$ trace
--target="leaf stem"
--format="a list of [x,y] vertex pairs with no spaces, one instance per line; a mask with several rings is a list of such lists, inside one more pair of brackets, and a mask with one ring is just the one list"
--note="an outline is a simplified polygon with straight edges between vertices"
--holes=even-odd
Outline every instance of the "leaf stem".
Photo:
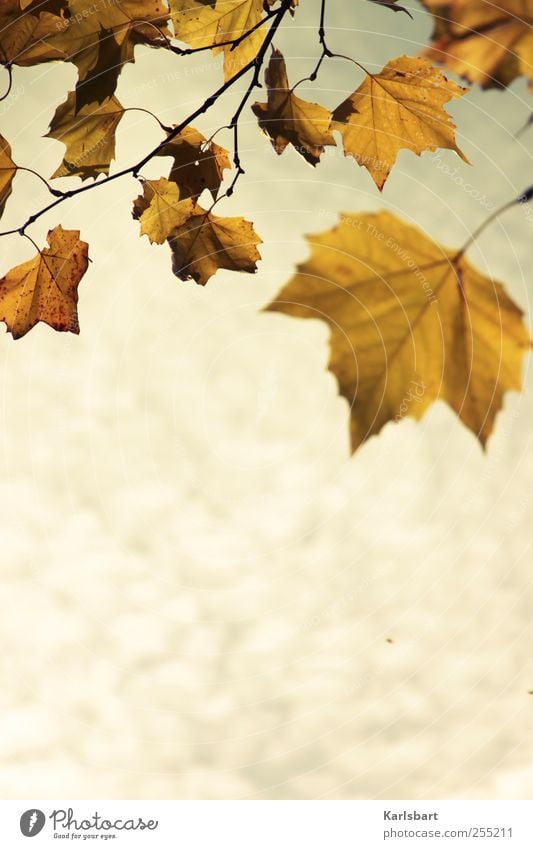
[[11,91],[13,82],[13,74],[12,67],[10,63],[6,63],[4,66],[8,73],[8,86],[6,92],[0,97],[0,101],[5,100],[9,95]]
[[144,113],[150,115],[159,125],[161,129],[165,132],[171,132],[172,128],[162,123],[160,119],[152,112],[146,108],[138,107],[124,107],[124,112],[130,112],[135,111]]
[[178,55],[187,56],[203,52],[215,48],[229,46],[233,52],[240,44],[268,21],[279,13],[279,9],[270,9],[261,20],[237,38],[198,47],[181,48],[172,44],[168,36],[157,27],[151,21],[143,21],[142,23],[152,26],[162,36],[166,43],[166,47],[169,51]]
[[461,258],[464,254],[484,231],[489,225],[505,212],[516,205],[528,203],[533,197],[533,185],[523,192],[517,197],[507,202],[497,209],[484,221],[477,227],[459,251],[454,258],[454,262]]
[[28,239],[32,244],[40,256],[42,257],[42,251],[38,246],[37,244],[29,234],[25,233],[23,233],[24,238]]

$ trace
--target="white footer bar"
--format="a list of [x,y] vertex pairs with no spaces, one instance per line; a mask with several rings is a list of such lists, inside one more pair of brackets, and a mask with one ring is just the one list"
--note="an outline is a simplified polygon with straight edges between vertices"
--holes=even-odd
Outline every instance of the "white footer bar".
[[12,800],[0,802],[0,845],[10,849],[21,846],[42,849],[74,844],[125,849],[129,847],[203,849],[360,849],[379,847],[404,847],[410,849],[431,847],[524,849],[533,849],[533,801],[527,801],[256,801],[212,801],[90,800],[75,801]]

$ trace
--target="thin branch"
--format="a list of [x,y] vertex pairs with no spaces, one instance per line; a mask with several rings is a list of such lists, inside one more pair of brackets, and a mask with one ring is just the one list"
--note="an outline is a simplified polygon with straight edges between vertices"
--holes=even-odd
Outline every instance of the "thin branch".
[[236,172],[230,185],[224,193],[214,201],[213,206],[225,197],[231,197],[234,191],[235,186],[240,176],[245,173],[241,163],[239,148],[239,119],[253,91],[257,87],[261,87],[260,76],[267,52],[275,36],[284,15],[291,5],[291,0],[286,0],[278,11],[276,19],[271,27],[260,48],[254,61],[255,65],[255,69],[250,82],[230,122],[229,129],[233,129],[234,141],[234,148],[233,161]]
[[363,65],[349,56],[331,51],[327,44],[325,28],[326,0],[321,0],[320,18],[318,32],[319,45],[321,46],[322,50],[321,54],[314,69],[309,76],[303,78],[290,88],[292,92],[299,86],[305,82],[315,82],[321,67],[326,58],[337,58],[352,62],[354,64],[366,73],[373,76]]
[[63,192],[52,202],[37,212],[29,216],[25,223],[19,227],[0,232],[0,237],[17,233],[24,235],[27,228],[49,211],[71,198],[105,185],[122,177],[130,174],[137,178],[141,169],[150,161],[159,154],[164,147],[177,136],[196,118],[210,109],[225,92],[231,88],[240,78],[253,68],[255,69],[252,79],[234,119],[238,118],[254,87],[259,85],[259,76],[266,51],[273,39],[284,17],[291,5],[291,0],[282,0],[281,5],[272,16],[273,22],[268,32],[262,47],[257,55],[206,99],[206,101],[184,120],[174,127],[163,140],[137,163],[105,177],[104,179]]
[[318,34],[319,38],[319,42],[323,49],[327,55],[328,49],[325,37],[325,20],[326,4],[326,0],[321,0],[320,20]]

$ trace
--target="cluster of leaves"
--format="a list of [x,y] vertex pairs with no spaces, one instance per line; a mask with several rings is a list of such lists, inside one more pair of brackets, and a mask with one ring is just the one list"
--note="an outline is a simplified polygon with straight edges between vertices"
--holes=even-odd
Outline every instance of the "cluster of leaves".
[[[455,142],[455,126],[445,108],[450,99],[462,97],[468,90],[445,77],[435,62],[484,87],[505,86],[522,74],[533,84],[533,0],[422,2],[436,22],[431,45],[424,55],[392,58],[380,72],[370,73],[353,58],[333,54],[325,39],[326,0],[322,0],[318,30],[320,56],[307,81],[314,81],[324,61],[336,57],[357,64],[363,76],[358,88],[333,110],[297,96],[298,82],[291,86],[283,53],[272,44],[282,23],[298,13],[299,0],[4,0],[0,8],[0,59],[12,83],[13,68],[54,61],[74,63],[79,81],[53,115],[48,135],[66,145],[63,157],[50,179],[79,177],[81,185],[65,190],[47,184],[53,199],[20,227],[0,235],[26,232],[42,215],[76,195],[127,174],[139,178],[142,193],[133,201],[133,217],[152,244],[169,244],[175,276],[204,285],[221,268],[237,272],[255,272],[261,239],[244,217],[220,217],[212,211],[222,197],[230,197],[243,170],[239,153],[239,119],[265,69],[266,99],[250,106],[278,156],[291,146],[312,166],[317,166],[327,146],[342,145],[343,152],[367,170],[381,192],[401,149],[417,155],[443,147],[468,161]],[[464,258],[465,249],[449,251],[387,212],[376,215],[344,215],[333,230],[310,237],[311,254],[269,309],[301,317],[322,317],[332,326],[330,367],[350,405],[353,449],[388,422],[409,415],[419,417],[436,398],[444,399],[485,444],[506,390],[520,388],[522,359],[531,342],[520,311],[500,286],[479,273]],[[115,133],[126,110],[115,95],[119,74],[139,44],[166,50],[182,57],[205,49],[224,56],[222,85],[196,110],[171,128],[160,124],[165,137],[135,165],[111,172],[115,151]],[[31,260],[9,271],[0,281],[0,318],[17,339],[41,321],[60,331],[79,332],[77,312],[78,286],[88,266],[88,247],[75,231],[58,226],[48,234],[48,246]],[[226,129],[233,135],[233,153],[205,137],[193,124],[227,89],[247,74],[249,85]],[[9,197],[17,170],[8,141],[0,135],[0,215]],[[142,177],[142,166],[157,157],[172,157],[170,172],[153,181]],[[395,0],[370,0],[395,12],[411,13]],[[212,200],[205,208],[198,200],[207,190]]]

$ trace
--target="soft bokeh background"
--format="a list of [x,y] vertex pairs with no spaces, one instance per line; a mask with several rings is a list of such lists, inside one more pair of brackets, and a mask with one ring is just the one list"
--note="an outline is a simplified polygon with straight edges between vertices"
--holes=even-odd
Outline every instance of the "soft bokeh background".
[[[78,198],[33,225],[32,237],[42,245],[49,226],[77,228],[89,243],[93,263],[80,288],[81,337],[55,333],[41,325],[16,344],[6,334],[0,343],[2,437],[0,535],[2,558],[0,792],[8,797],[321,798],[528,797],[533,793],[531,626],[531,519],[533,379],[526,373],[524,396],[509,395],[486,454],[446,407],[438,403],[422,422],[389,426],[350,459],[346,408],[327,369],[327,326],[260,312],[308,252],[302,235],[331,227],[339,211],[388,209],[400,213],[446,245],[459,246],[487,214],[478,194],[498,206],[533,182],[530,152],[533,131],[513,138],[530,114],[531,98],[522,79],[505,92],[475,92],[450,106],[471,169],[451,153],[402,156],[381,197],[365,171],[332,150],[315,171],[291,150],[277,158],[248,110],[243,116],[241,145],[246,172],[225,212],[250,217],[265,240],[257,276],[220,274],[204,289],[173,278],[167,246],[151,247],[131,218],[131,202],[139,187],[129,177]],[[41,136],[76,75],[69,66],[16,69],[13,96],[0,106],[2,131],[13,144],[15,160],[49,176],[60,161],[63,145]],[[204,55],[184,61],[139,47],[135,65],[124,69],[118,94],[125,105],[152,108],[165,122],[181,121],[220,80],[220,62]],[[376,68],[395,55],[415,54],[429,38],[431,19],[412,1],[414,20],[364,2],[328,1],[328,37],[332,47]],[[469,256],[485,272],[505,282],[514,299],[529,311],[533,211],[517,207],[485,233]],[[287,55],[292,81],[308,74],[317,56],[318,0],[303,0],[296,17],[275,42]],[[361,73],[349,63],[330,61],[301,95],[334,106],[360,83]],[[132,163],[161,137],[151,117],[131,111],[118,131],[118,161]],[[46,191],[34,177],[20,174],[3,220],[14,227],[46,200]],[[240,91],[227,95],[197,126],[208,135],[227,121]],[[1,273],[34,253],[27,240],[2,239]],[[144,169],[147,176],[160,177],[169,162],[161,160]]]

